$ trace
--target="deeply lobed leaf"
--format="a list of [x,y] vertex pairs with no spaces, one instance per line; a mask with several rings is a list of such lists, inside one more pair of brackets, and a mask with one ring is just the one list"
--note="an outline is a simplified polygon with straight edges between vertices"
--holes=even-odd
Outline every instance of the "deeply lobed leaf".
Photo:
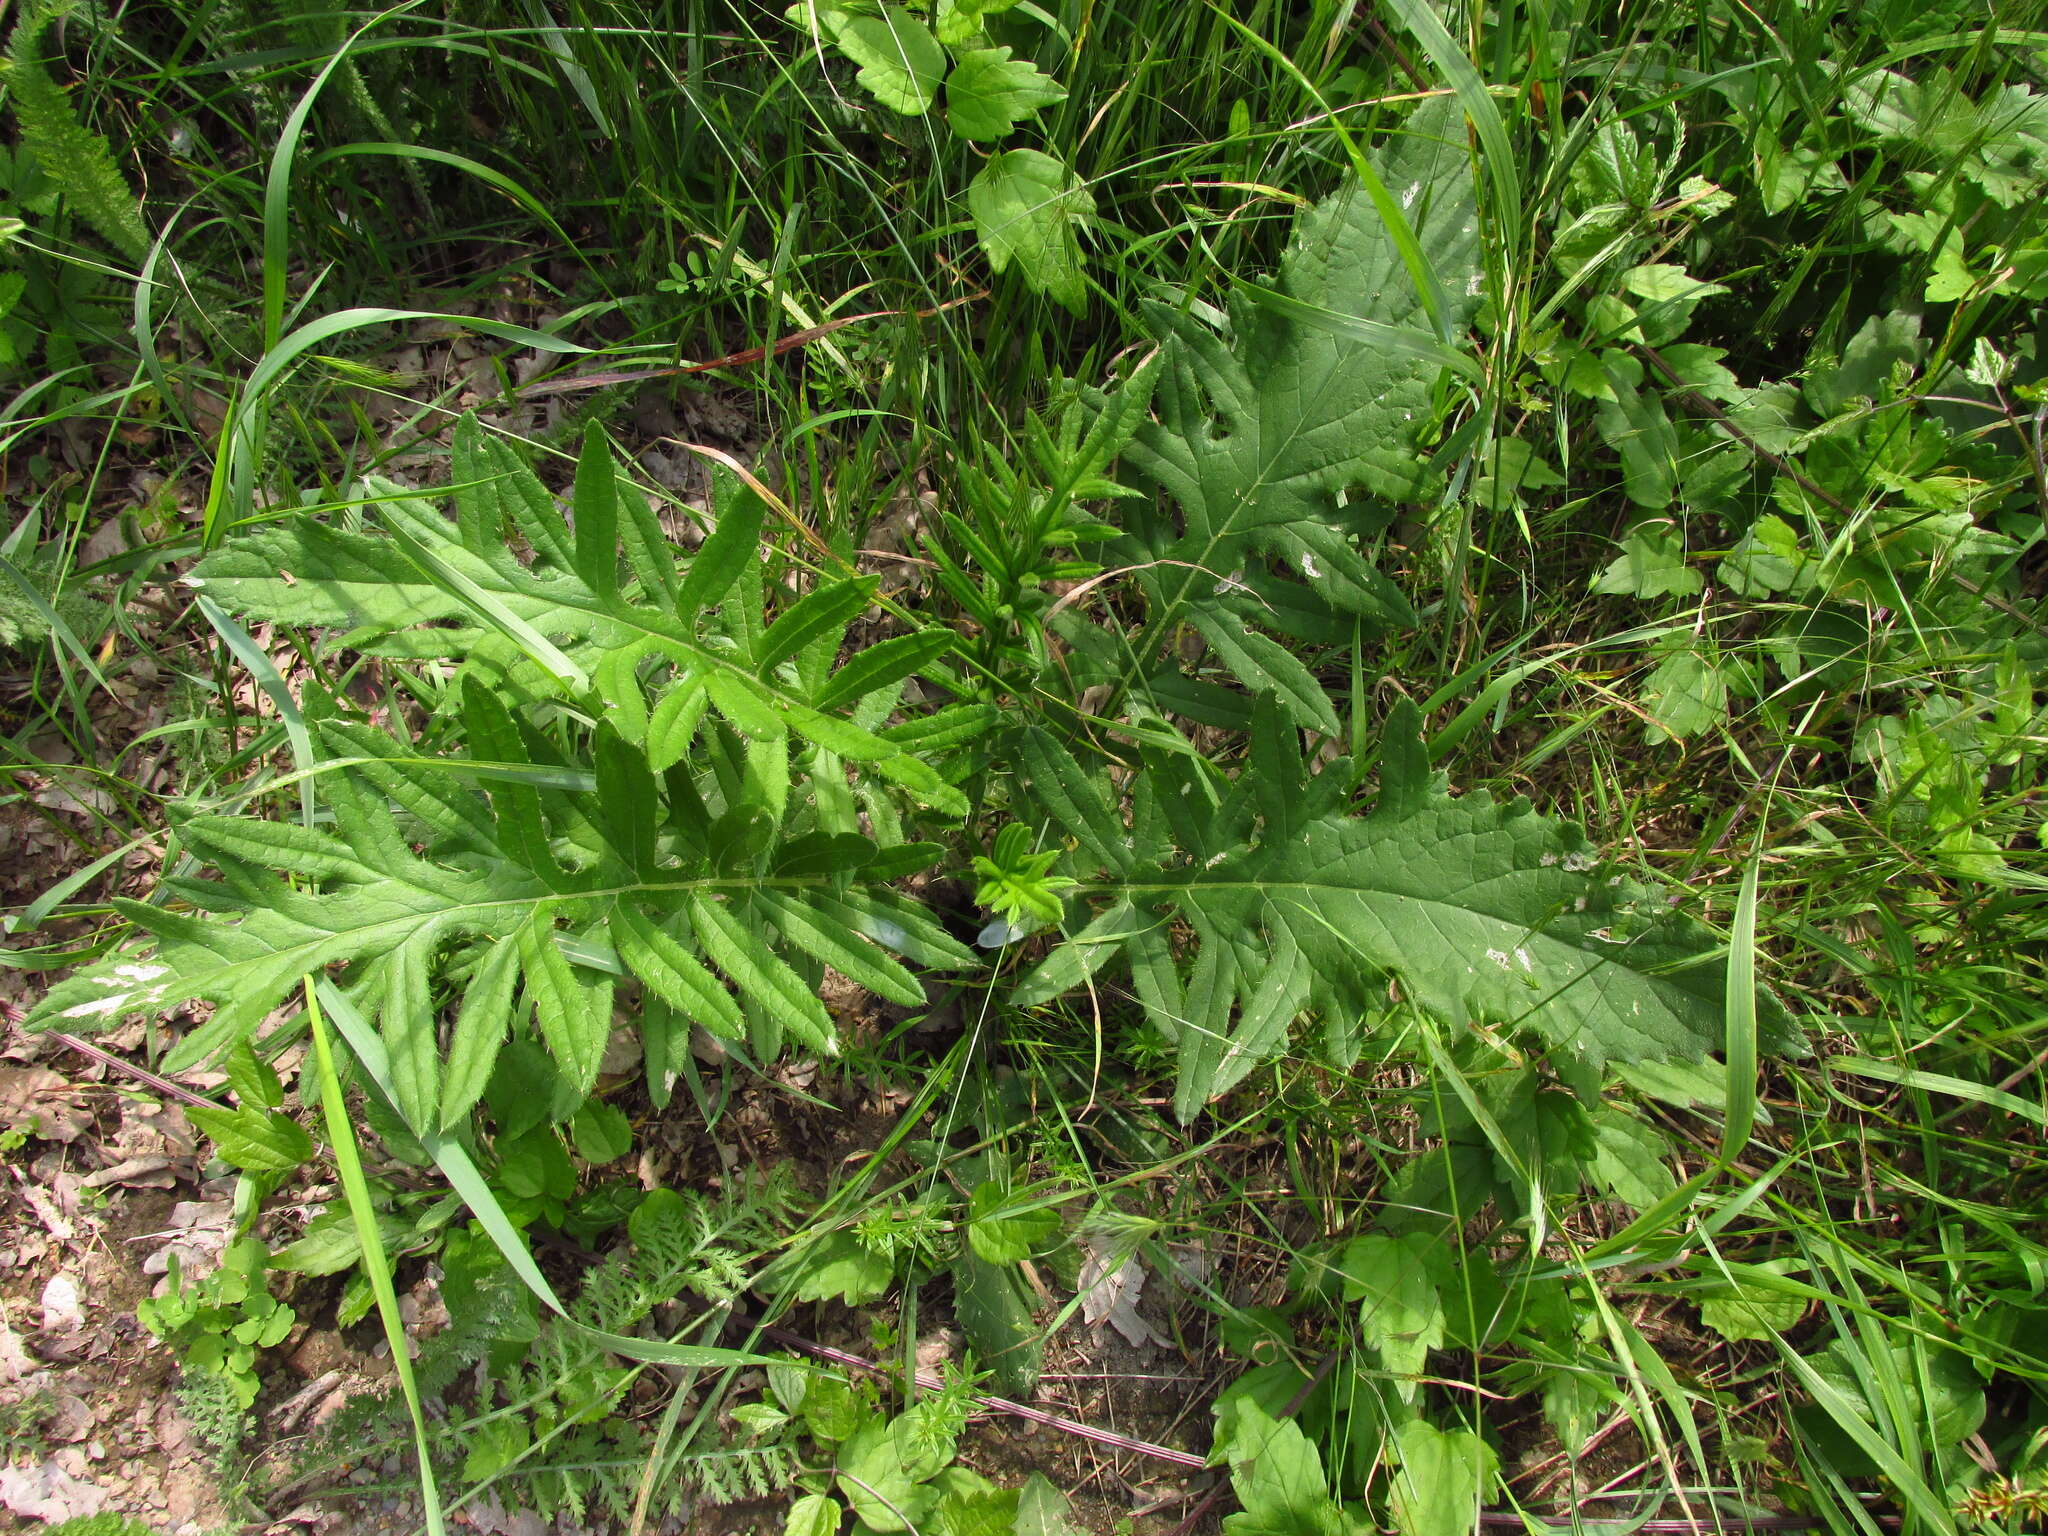
[[[825,581],[772,618],[764,609],[759,500],[726,482],[718,527],[679,579],[636,515],[601,433],[589,433],[575,479],[573,524],[511,452],[467,423],[457,435],[453,521],[416,493],[375,486],[385,534],[339,532],[305,520],[264,530],[203,562],[193,579],[222,602],[255,616],[354,627],[357,642],[410,625],[411,655],[442,654],[465,663],[451,698],[469,751],[463,759],[422,755],[367,725],[337,720],[331,700],[307,699],[318,754],[350,763],[315,780],[332,813],[332,831],[238,817],[192,816],[183,840],[220,878],[166,882],[165,900],[122,910],[151,940],[53,989],[31,1022],[81,1029],[203,998],[216,1007],[172,1052],[173,1066],[192,1065],[248,1038],[306,977],[336,966],[389,1047],[395,1106],[423,1132],[455,1124],[485,1091],[504,1043],[531,1021],[570,1090],[590,1092],[613,1027],[613,990],[621,976],[637,981],[679,1018],[773,1056],[788,1037],[822,1053],[836,1049],[836,1026],[818,997],[826,966],[905,1006],[923,1003],[922,985],[886,948],[931,968],[973,965],[976,957],[884,882],[931,862],[933,844],[878,845],[867,833],[902,825],[880,784],[847,778],[850,763],[946,814],[964,810],[965,798],[919,756],[862,724],[886,719],[907,676],[936,663],[952,639],[943,629],[886,641],[835,671],[847,626],[869,606],[872,580]],[[451,972],[467,979],[445,1057],[439,1023]]]
[[[1058,745],[1037,736],[1018,753],[1035,802],[1079,841],[1083,861],[1111,875],[1091,885],[1072,936],[1018,985],[1019,1005],[1044,1003],[1122,957],[1150,1014],[1178,1043],[1177,1111],[1185,1121],[1285,1045],[1289,1024],[1304,1011],[1324,1014],[1340,1039],[1346,1017],[1364,1010],[1367,978],[1393,978],[1408,999],[1441,1019],[1525,1027],[1587,1064],[1705,1055],[1720,1043],[1725,980],[1711,934],[1605,868],[1579,829],[1480,792],[1452,798],[1426,764],[1417,712],[1404,703],[1387,726],[1379,802],[1367,816],[1319,806],[1318,781],[1275,782],[1286,757],[1269,748],[1214,811],[1182,827],[1164,855],[1134,861],[1123,836],[1105,836],[1104,807],[1075,791],[1088,780]],[[1185,962],[1168,937],[1176,919],[1189,935]],[[1764,1014],[1782,1038],[1784,1019],[1766,997]],[[1143,845],[1144,806],[1129,844]]]
[[1271,628],[1300,641],[1348,643],[1359,625],[1368,636],[1413,622],[1407,599],[1367,560],[1357,540],[1383,523],[1386,503],[1420,497],[1432,479],[1418,445],[1454,341],[1477,302],[1481,271],[1470,163],[1462,117],[1447,101],[1420,109],[1377,166],[1433,273],[1441,302],[1418,289],[1377,206],[1357,184],[1340,191],[1299,220],[1275,287],[1239,292],[1224,336],[1193,314],[1154,305],[1148,312],[1161,340],[1163,372],[1153,397],[1156,419],[1141,425],[1125,452],[1125,464],[1172,498],[1180,514],[1140,509],[1116,552],[1146,592],[1149,636],[1163,637],[1184,619],[1192,620],[1225,670],[1252,690],[1274,689],[1297,724],[1334,733],[1334,717],[1297,645],[1281,645],[1259,632]]

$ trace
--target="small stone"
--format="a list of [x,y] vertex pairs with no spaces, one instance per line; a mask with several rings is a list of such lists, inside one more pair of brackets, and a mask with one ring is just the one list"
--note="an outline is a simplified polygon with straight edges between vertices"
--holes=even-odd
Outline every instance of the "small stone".
[[81,1327],[84,1321],[77,1284],[69,1276],[59,1273],[45,1285],[41,1298],[43,1328],[54,1333],[69,1333]]
[[91,1434],[95,1421],[94,1413],[84,1400],[72,1394],[62,1394],[52,1398],[46,1432],[51,1440],[70,1445],[86,1439]]

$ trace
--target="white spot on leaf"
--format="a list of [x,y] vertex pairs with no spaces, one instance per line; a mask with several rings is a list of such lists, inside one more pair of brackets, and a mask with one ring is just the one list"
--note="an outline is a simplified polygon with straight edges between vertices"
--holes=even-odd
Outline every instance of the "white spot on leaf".
[[119,1013],[127,1004],[129,995],[126,991],[101,999],[92,1000],[64,1010],[61,1016],[68,1019],[110,1016]]
[[997,918],[982,929],[976,939],[977,946],[986,949],[998,949],[1027,936],[1032,930],[1015,923],[1006,918]]

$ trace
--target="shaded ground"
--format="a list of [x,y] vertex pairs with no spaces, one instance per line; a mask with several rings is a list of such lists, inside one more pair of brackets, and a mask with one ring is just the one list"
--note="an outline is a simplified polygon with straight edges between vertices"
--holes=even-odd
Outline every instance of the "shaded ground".
[[[0,1232],[0,1421],[10,1444],[0,1503],[26,1524],[108,1509],[187,1536],[253,1517],[272,1530],[410,1530],[414,1501],[383,1491],[407,1483],[410,1457],[395,1453],[304,1484],[293,1476],[293,1444],[357,1391],[389,1378],[372,1323],[341,1333],[332,1323],[337,1281],[278,1278],[301,1319],[262,1363],[264,1391],[240,1462],[223,1467],[175,1396],[175,1361],[135,1320],[136,1303],[160,1287],[172,1252],[191,1273],[202,1272],[232,1232],[233,1178],[206,1179],[187,1117],[50,1039],[9,1034],[0,1071],[0,1122],[24,1137],[10,1160]],[[1141,1345],[1078,1318],[1052,1341],[1035,1407],[1132,1438],[1200,1451],[1217,1372],[1171,1345],[1169,1311],[1154,1299],[1139,1306],[1155,1337]],[[1076,1518],[1103,1533],[1134,1516],[1138,1532],[1168,1531],[1198,1509],[1214,1477],[1002,1414],[980,1418],[963,1443],[961,1463],[1007,1485],[1040,1471],[1074,1496]],[[814,1169],[859,1158],[895,1123],[889,1096],[857,1095],[836,1113],[763,1089],[735,1108],[721,1127],[720,1142],[760,1154],[805,1156]],[[875,1309],[805,1308],[790,1323],[847,1352],[873,1358],[872,1320],[894,1315],[887,1301]],[[679,1147],[707,1144],[698,1124],[681,1114],[642,1126],[642,1169],[684,1179]],[[313,1185],[279,1193],[259,1228],[276,1244],[335,1191]],[[699,1531],[779,1530],[780,1507],[738,1505],[701,1511],[690,1527]],[[456,1516],[457,1528],[538,1536],[538,1523],[486,1501]],[[446,1321],[429,1277],[408,1266],[408,1311],[423,1334]],[[958,1331],[936,1305],[928,1319],[928,1366],[959,1353]],[[222,1485],[254,1466],[258,1508],[223,1504]]]

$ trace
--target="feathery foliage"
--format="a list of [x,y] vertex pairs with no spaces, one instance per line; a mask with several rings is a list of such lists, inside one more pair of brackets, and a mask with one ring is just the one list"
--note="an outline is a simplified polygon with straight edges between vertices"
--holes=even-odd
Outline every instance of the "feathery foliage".
[[[897,957],[936,969],[971,963],[973,955],[887,882],[936,860],[937,845],[906,840],[889,784],[945,812],[963,805],[958,790],[876,730],[906,678],[948,648],[946,631],[910,633],[835,665],[848,624],[869,605],[870,580],[826,581],[770,617],[759,547],[761,502],[729,483],[718,528],[680,575],[643,501],[621,487],[604,437],[593,430],[577,472],[574,528],[510,451],[483,445],[472,423],[457,458],[456,522],[447,521],[422,497],[385,488],[378,506],[387,534],[350,534],[305,522],[260,534],[205,561],[193,580],[236,611],[358,627],[343,642],[366,645],[402,622],[462,617],[489,626],[412,629],[415,652],[465,657],[455,710],[467,757],[427,756],[319,698],[307,703],[332,829],[215,815],[187,817],[180,835],[221,877],[167,880],[164,903],[123,903],[121,911],[156,941],[153,955],[126,954],[51,991],[35,1019],[77,1028],[204,997],[217,1007],[175,1050],[173,1065],[202,1062],[247,1037],[303,976],[345,963],[357,1004],[382,1023],[401,1111],[417,1127],[454,1125],[482,1093],[501,1045],[528,1014],[568,1081],[587,1093],[612,1030],[614,988],[623,976],[646,989],[650,1054],[666,1058],[671,1033],[692,1023],[772,1058],[787,1040],[830,1054],[837,1034],[816,990],[827,965],[895,1003],[922,1004],[923,987]],[[437,1017],[451,978],[466,982],[444,1054]],[[537,554],[529,569],[505,545],[514,528]],[[848,764],[887,782],[849,785]]]
[[41,40],[53,24],[76,8],[76,0],[37,0],[22,11],[8,40],[6,85],[23,141],[49,176],[55,178],[74,210],[127,259],[140,264],[152,243],[136,199],[118,169],[105,139],[83,126],[45,66]]

